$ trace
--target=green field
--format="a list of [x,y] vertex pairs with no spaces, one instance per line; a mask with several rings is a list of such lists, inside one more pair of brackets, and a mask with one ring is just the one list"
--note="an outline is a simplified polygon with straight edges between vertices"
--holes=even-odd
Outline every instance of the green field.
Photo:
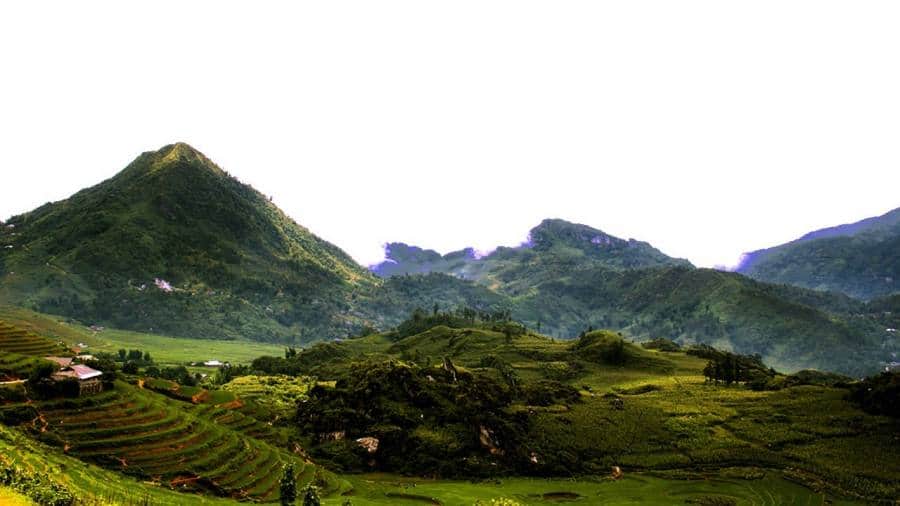
[[[761,478],[749,480],[732,478],[698,477],[692,479],[674,480],[645,475],[628,475],[620,481],[605,479],[590,480],[580,479],[564,480],[515,478],[498,480],[498,483],[475,483],[456,481],[438,481],[403,478],[387,475],[364,475],[353,478],[354,492],[350,497],[353,505],[422,504],[441,504],[447,506],[471,506],[481,501],[484,505],[497,498],[508,498],[525,505],[572,504],[621,506],[630,505],[657,506],[683,504],[703,498],[715,497],[735,499],[737,505],[847,505],[860,503],[828,497],[786,480],[775,471],[768,471]],[[342,498],[327,499],[324,504],[341,504]]]
[[[81,351],[88,353],[106,352],[115,354],[119,349],[139,349],[150,353],[156,363],[163,365],[173,365],[196,361],[217,360],[234,364],[245,364],[262,355],[283,355],[285,346],[240,340],[213,340],[181,338],[112,329],[94,332],[79,323],[67,322],[65,318],[41,314],[19,308],[0,306],[0,321],[4,321],[21,329],[46,337],[49,344],[42,348],[41,353],[51,350],[50,346],[56,341],[61,341],[73,347],[81,343],[89,345]],[[0,323],[0,340],[3,328]]]

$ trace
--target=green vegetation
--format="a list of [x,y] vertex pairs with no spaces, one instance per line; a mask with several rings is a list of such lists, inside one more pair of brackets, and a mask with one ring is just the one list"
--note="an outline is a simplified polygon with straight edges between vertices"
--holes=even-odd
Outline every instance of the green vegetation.
[[35,473],[14,464],[0,466],[0,484],[18,491],[42,506],[70,506],[75,504],[75,495],[62,484],[52,481],[47,474]]
[[[509,478],[481,482],[440,480],[367,474],[351,478],[354,493],[350,497],[353,506],[441,504],[447,506],[499,506],[573,504],[585,504],[611,506],[670,506],[676,504],[703,504],[702,499],[713,497],[730,499],[741,505],[813,505],[830,504],[841,506],[860,503],[824,496],[795,483],[777,471],[754,470],[753,474],[740,469],[726,470],[725,475],[711,473],[684,473],[667,477],[629,474],[620,480],[603,479],[606,477],[553,479]],[[344,498],[325,499],[324,505],[342,505]]]
[[47,446],[39,442],[17,430],[0,425],[0,466],[21,468],[28,475],[37,475],[48,476],[51,481],[75,493],[81,505],[103,505],[140,506],[148,504],[165,506],[234,504],[233,501],[213,497],[181,493],[142,482],[120,473],[106,470],[93,465],[86,464],[56,448]]
[[877,376],[868,378],[853,387],[851,399],[860,405],[862,409],[870,413],[890,416],[896,418],[900,418],[900,372],[885,372]]
[[52,355],[71,356],[71,352],[64,346],[47,338],[42,337],[0,319],[0,350],[18,354],[34,356],[48,356]]
[[[668,479],[731,468],[755,468],[834,494],[889,499],[900,493],[894,478],[900,474],[900,455],[890,441],[900,427],[894,419],[867,415],[849,400],[848,378],[808,371],[785,377],[761,365],[758,357],[736,355],[706,347],[688,348],[687,352],[661,352],[634,345],[610,331],[591,331],[575,342],[557,341],[529,332],[508,339],[484,320],[477,328],[438,327],[406,337],[390,333],[318,345],[286,358],[272,358],[258,363],[317,377],[320,382],[298,409],[298,430],[304,445],[319,462],[339,470],[373,470],[452,477],[527,475],[552,476],[605,476],[612,466],[620,466],[628,473],[660,473]],[[718,385],[704,377],[704,369],[720,361],[743,371]],[[377,449],[370,453],[371,438],[377,439]]]
[[900,264],[897,260],[897,252],[900,248],[900,207],[880,217],[872,218],[856,223],[813,232],[795,241],[768,249],[748,253],[737,271],[754,278],[771,283],[785,283],[818,290],[838,291],[865,300],[889,295],[900,291]]
[[[736,274],[696,268],[641,242],[617,238],[583,225],[548,219],[531,231],[528,243],[480,257],[470,250],[444,255],[394,244],[378,278],[289,219],[255,190],[238,182],[190,147],[178,143],[141,156],[115,177],[64,200],[13,218],[0,235],[0,397],[0,500],[52,505],[232,504],[239,502],[338,504],[522,505],[570,501],[592,504],[840,504],[854,500],[890,502],[900,496],[898,373],[886,373],[859,381],[824,369],[857,376],[879,370],[897,352],[900,299],[895,293],[866,303],[838,294],[758,282]],[[878,219],[862,227],[819,234],[777,254],[796,273],[823,269],[822,280],[838,271],[819,261],[838,250],[838,263],[871,260],[871,270],[844,269],[852,294],[893,261],[891,239],[873,236],[895,230]],[[76,381],[51,376],[58,366],[40,357],[75,355],[102,372],[103,392],[84,392]]]
[[114,177],[63,200],[10,219],[0,238],[5,246],[0,254],[0,300],[15,302],[43,312],[66,315],[114,327],[192,337],[219,338],[252,338],[260,341],[309,339],[345,326],[336,313],[345,307],[353,290],[373,284],[374,278],[342,251],[293,222],[260,193],[232,178],[201,154],[184,144],[174,144],[143,154]]
[[[314,466],[300,460],[262,440],[246,436],[242,431],[260,425],[251,418],[240,414],[239,419],[215,409],[198,410],[187,409],[183,400],[170,400],[120,382],[112,391],[86,398],[43,402],[38,407],[41,423],[39,438],[63,447],[66,453],[111,469],[180,490],[195,490],[218,495],[272,500],[278,498],[278,478],[283,464],[293,463],[298,471],[298,479],[305,483],[317,477],[325,481],[331,489],[338,486],[337,482],[316,470]],[[189,402],[198,400],[202,393],[199,389],[178,397]]]
[[[64,342],[67,347],[78,347],[79,343],[88,345],[81,352],[93,354],[106,353],[117,355],[120,349],[137,349],[150,354],[154,363],[160,366],[171,366],[214,359],[233,364],[245,364],[262,355],[279,354],[284,350],[284,346],[245,340],[220,340],[181,338],[106,328],[98,332],[90,329],[74,321],[10,306],[0,306],[0,320],[32,334],[47,336],[43,341]],[[57,354],[72,355],[71,351],[63,353],[64,348]]]
[[[529,327],[557,337],[570,338],[591,327],[610,328],[637,339],[665,338],[681,344],[704,343],[743,354],[760,354],[766,364],[787,371],[818,368],[859,376],[877,371],[897,347],[896,339],[885,342],[884,327],[873,319],[859,316],[868,313],[864,304],[837,295],[754,282],[737,274],[692,268],[686,261],[670,258],[646,243],[620,239],[583,225],[548,219],[532,230],[528,242],[517,248],[501,248],[483,258],[468,250],[443,257],[394,245],[391,249],[392,261],[377,268],[383,274],[401,274],[381,280],[352,261],[347,255],[290,220],[258,192],[231,177],[189,146],[179,143],[140,156],[118,175],[67,199],[12,218],[0,234],[0,301],[107,327],[122,328],[147,334],[112,333],[105,340],[117,348],[149,350],[158,363],[184,362],[179,358],[157,354],[150,343],[134,343],[142,335],[163,334],[223,341],[247,340],[295,345],[396,327],[415,307],[470,307],[480,312],[506,312]],[[866,264],[890,263],[892,248]]]

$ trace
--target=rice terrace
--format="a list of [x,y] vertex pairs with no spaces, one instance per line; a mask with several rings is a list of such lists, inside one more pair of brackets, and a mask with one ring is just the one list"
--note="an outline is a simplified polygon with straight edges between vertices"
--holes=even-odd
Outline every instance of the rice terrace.
[[300,2],[47,0],[0,3],[0,288],[0,506],[852,506],[900,506],[900,122],[900,2],[866,2],[686,0],[629,2],[488,0],[453,2],[410,0]]

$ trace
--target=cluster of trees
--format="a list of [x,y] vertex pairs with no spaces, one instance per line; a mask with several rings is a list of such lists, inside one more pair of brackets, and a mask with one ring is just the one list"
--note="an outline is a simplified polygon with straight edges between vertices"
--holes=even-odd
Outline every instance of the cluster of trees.
[[900,418],[900,372],[884,372],[878,375],[867,378],[853,387],[850,394],[850,399],[860,405],[862,409],[870,413],[890,416],[896,418]]
[[484,327],[503,332],[509,337],[523,334],[526,330],[523,325],[513,322],[509,310],[484,311],[468,307],[460,307],[450,311],[441,312],[435,303],[431,314],[421,308],[416,308],[408,318],[397,326],[395,337],[399,339],[415,335],[441,325],[453,328],[478,327]]
[[641,343],[641,345],[646,349],[651,349],[668,352],[676,352],[681,350],[681,346],[672,340],[667,338],[657,338]]
[[[357,471],[373,470],[445,476],[485,476],[528,460],[523,454],[528,420],[524,413],[507,410],[516,397],[510,388],[486,372],[457,370],[448,359],[442,367],[424,367],[397,361],[355,363],[333,387],[317,386],[310,390],[308,400],[299,404],[296,419],[302,433],[312,435],[309,447],[314,457],[340,468]],[[354,441],[364,437],[378,438],[378,453],[371,454]]]
[[145,352],[138,349],[125,350],[120,348],[117,353],[113,358],[117,362],[121,363],[121,369],[124,374],[137,374],[140,367],[145,367],[152,366],[154,362],[149,352]]
[[742,355],[716,349],[706,345],[701,345],[688,350],[688,354],[702,357],[709,360],[703,371],[703,373],[707,380],[716,384],[722,383],[726,385],[737,383],[746,383],[752,386],[763,386],[775,375],[775,371],[765,366],[760,355]]
[[186,386],[196,386],[202,377],[199,373],[192,374],[185,366],[178,366],[166,367],[161,369],[155,366],[150,366],[145,370],[145,374],[150,377],[166,379],[180,384]]

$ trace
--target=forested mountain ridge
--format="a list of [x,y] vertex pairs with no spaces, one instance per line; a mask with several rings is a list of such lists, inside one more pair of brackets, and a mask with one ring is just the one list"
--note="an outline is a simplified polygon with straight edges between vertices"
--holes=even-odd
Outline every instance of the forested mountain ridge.
[[262,194],[235,179],[187,144],[173,144],[141,155],[118,175],[67,199],[12,218],[0,228],[0,302],[93,323],[138,331],[217,339],[241,338],[298,344],[355,335],[366,329],[390,329],[416,309],[469,307],[479,311],[506,311],[530,327],[556,337],[573,338],[589,327],[616,329],[637,340],[664,337],[686,343],[707,343],[744,353],[755,353],[782,369],[821,368],[856,374],[877,369],[896,349],[896,340],[885,338],[881,319],[872,316],[864,303],[839,295],[753,281],[738,274],[693,268],[688,261],[669,257],[648,243],[618,238],[588,226],[549,218],[531,230],[526,243],[482,256],[470,249],[444,255],[396,243],[389,246],[389,260],[373,268],[377,276],[285,215]]
[[747,253],[736,271],[762,281],[774,283],[785,283],[818,290],[838,291],[865,300],[900,292],[900,211],[899,207],[879,217],[868,218],[855,223],[822,229],[809,233],[794,241],[774,247]]

